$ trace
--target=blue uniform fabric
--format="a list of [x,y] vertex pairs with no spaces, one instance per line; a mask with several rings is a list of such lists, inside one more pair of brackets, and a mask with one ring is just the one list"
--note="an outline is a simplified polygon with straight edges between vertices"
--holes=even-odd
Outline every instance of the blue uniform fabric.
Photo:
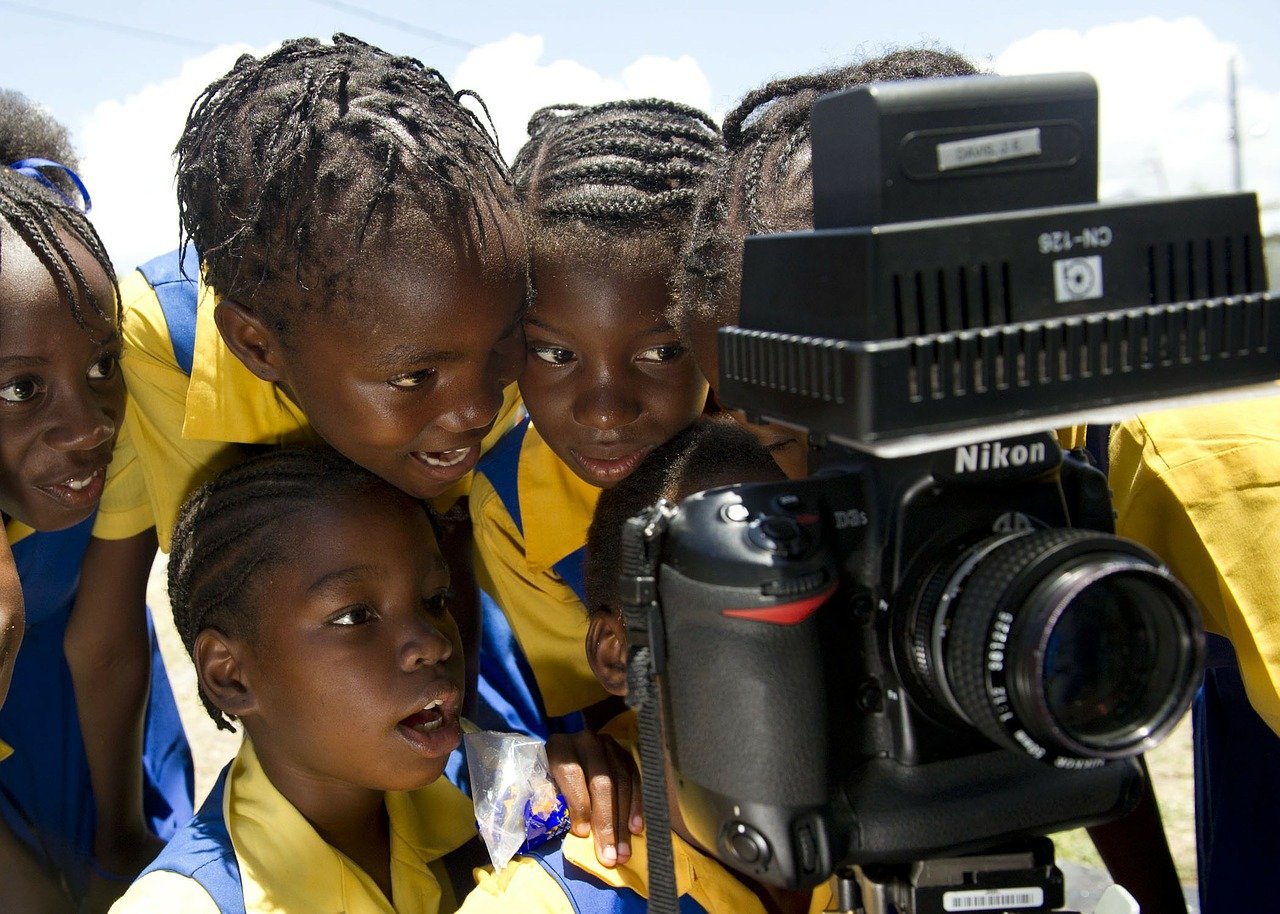
[[155,258],[138,268],[153,290],[159,302],[168,327],[176,361],[183,372],[189,376],[193,370],[200,271],[199,258],[193,245],[188,244],[184,250],[169,252]]
[[1274,826],[1280,818],[1280,740],[1251,706],[1229,641],[1213,634],[1207,636],[1209,646],[1204,682],[1193,703],[1195,784],[1198,873],[1201,914],[1276,910],[1276,890],[1267,875],[1280,857],[1280,834]]
[[170,871],[193,879],[205,889],[223,914],[246,914],[241,876],[224,815],[223,802],[230,763],[223,769],[195,817],[173,837],[158,857],[140,874],[139,878],[153,871]]
[[[525,856],[534,858],[557,883],[577,914],[647,914],[648,900],[630,888],[611,886],[565,858],[561,840],[557,839],[525,853]],[[678,902],[680,914],[706,914],[705,909],[691,895],[681,895]]]
[[[78,584],[80,564],[93,526],[92,517],[65,531],[30,534],[11,545],[25,601],[27,630],[16,660],[11,690],[0,715],[0,739],[15,749],[13,755],[0,764],[0,816],[40,860],[63,873],[73,893],[82,893],[89,879],[95,818],[87,762],[63,640]],[[152,678],[144,732],[144,808],[148,828],[167,840],[192,815],[194,770],[190,752],[155,636],[151,630]]]
[[[488,594],[482,594],[482,635],[479,654],[478,710],[473,721],[483,729],[523,733],[545,739],[552,733],[574,733],[585,729],[585,719],[577,712],[556,717],[548,715],[531,668],[505,613]],[[523,533],[518,484],[519,458],[530,421],[526,418],[506,435],[480,460],[476,471],[488,479],[517,527]],[[584,547],[557,563],[553,568],[584,602]]]

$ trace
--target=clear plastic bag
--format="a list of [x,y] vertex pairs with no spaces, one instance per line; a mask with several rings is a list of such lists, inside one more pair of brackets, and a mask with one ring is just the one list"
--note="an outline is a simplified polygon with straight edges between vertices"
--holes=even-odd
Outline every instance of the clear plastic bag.
[[549,774],[545,745],[541,740],[526,735],[479,730],[464,736],[465,747],[478,828],[496,870],[501,870],[516,854],[533,848],[565,832],[570,825],[566,805]]

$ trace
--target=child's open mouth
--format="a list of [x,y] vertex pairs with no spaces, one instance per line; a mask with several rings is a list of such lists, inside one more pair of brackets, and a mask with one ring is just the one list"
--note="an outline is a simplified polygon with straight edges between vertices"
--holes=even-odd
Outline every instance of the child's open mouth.
[[401,725],[422,733],[428,733],[438,729],[443,725],[445,720],[443,711],[441,710],[442,700],[436,699],[423,709],[407,717],[401,721]]
[[397,731],[416,749],[426,755],[434,757],[446,755],[456,748],[462,736],[457,715],[440,697],[431,701],[424,707],[399,721]]

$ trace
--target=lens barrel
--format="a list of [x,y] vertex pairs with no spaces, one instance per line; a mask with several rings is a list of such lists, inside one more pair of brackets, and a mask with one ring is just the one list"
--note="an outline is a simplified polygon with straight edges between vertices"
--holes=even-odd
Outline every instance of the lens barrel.
[[908,666],[934,703],[998,743],[1063,768],[1083,767],[1139,754],[1154,746],[1175,725],[1190,704],[1200,674],[1204,651],[1199,611],[1189,593],[1150,552],[1130,540],[1094,531],[1059,528],[1026,531],[992,537],[964,551],[957,560],[931,568],[910,607],[906,628]]

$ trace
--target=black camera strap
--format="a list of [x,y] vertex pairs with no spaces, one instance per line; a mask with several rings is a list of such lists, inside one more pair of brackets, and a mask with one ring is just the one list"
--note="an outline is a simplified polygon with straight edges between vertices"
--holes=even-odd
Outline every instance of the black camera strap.
[[648,889],[648,910],[653,914],[678,914],[678,893],[676,885],[658,695],[656,682],[662,637],[660,607],[657,601],[656,576],[659,557],[658,540],[665,530],[672,508],[667,502],[660,502],[643,514],[627,521],[623,534],[620,588],[629,645],[627,705],[637,712],[643,800],[645,810],[649,876]]

